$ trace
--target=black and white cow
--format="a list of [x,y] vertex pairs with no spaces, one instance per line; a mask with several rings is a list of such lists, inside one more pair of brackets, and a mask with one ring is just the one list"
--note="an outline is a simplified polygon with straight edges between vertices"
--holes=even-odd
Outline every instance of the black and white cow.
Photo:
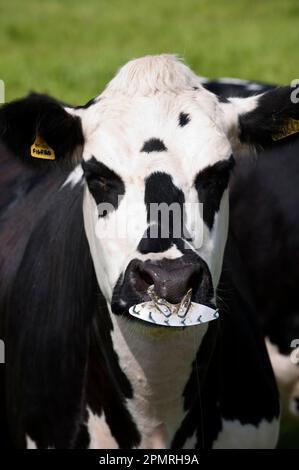
[[[272,136],[280,132],[289,118],[299,118],[299,107],[291,102],[289,86],[248,98],[220,99],[202,86],[200,78],[174,56],[162,55],[137,59],[124,66],[98,97],[82,107],[67,107],[46,96],[35,94],[3,106],[0,111],[0,134],[4,146],[1,150],[1,184],[4,190],[0,200],[1,242],[1,292],[0,335],[5,341],[6,362],[1,371],[1,433],[5,447],[106,448],[193,448],[254,448],[275,447],[278,435],[279,404],[275,381],[262,336],[255,322],[255,312],[236,246],[228,238],[228,185],[234,164],[233,153],[244,145],[273,146]],[[220,308],[219,320],[191,327],[171,328],[147,324],[130,316],[127,311],[132,305],[148,299],[147,289],[152,284],[160,295],[171,303],[178,303],[191,286],[194,302]],[[152,220],[150,206],[157,203],[176,204],[182,209],[179,222],[185,229],[180,237],[170,230],[168,238],[161,235],[161,219]],[[55,162],[32,158],[32,146],[37,137],[43,140],[55,155]],[[203,211],[193,218],[190,207],[203,203]],[[115,234],[115,225],[128,228],[125,237]],[[152,225],[157,226],[157,238],[147,236]]]
[[[299,417],[299,309],[298,294],[299,272],[298,268],[299,256],[299,218],[298,214],[299,194],[299,166],[297,158],[299,154],[299,142],[295,139],[282,140],[280,145],[260,153],[258,159],[242,158],[235,170],[230,186],[230,235],[238,247],[248,279],[262,329],[264,333],[273,368],[281,390],[282,400],[291,414]],[[232,96],[246,97],[258,92],[263,92],[274,89],[273,85],[230,79],[222,79],[213,81],[204,80],[204,86],[218,95],[222,99]],[[299,99],[299,90],[294,89],[295,93]]]

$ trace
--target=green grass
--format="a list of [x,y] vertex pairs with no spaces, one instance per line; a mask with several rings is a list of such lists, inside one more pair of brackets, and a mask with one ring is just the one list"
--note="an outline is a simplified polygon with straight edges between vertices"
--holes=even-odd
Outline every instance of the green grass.
[[210,77],[229,76],[287,83],[299,76],[298,58],[299,46],[299,0],[147,0],[0,0],[0,78],[6,82],[6,100],[24,95],[30,90],[42,91],[74,104],[81,104],[99,92],[121,64],[134,57],[150,53],[175,52],[184,57],[197,72]]
[[[211,77],[228,76],[269,81],[284,84],[299,76],[299,0],[100,0],[0,0],[0,79],[5,80],[7,101],[24,95],[31,90],[46,92],[69,103],[81,104],[99,93],[121,64],[132,58],[151,53],[174,52],[185,58],[197,73]],[[298,427],[294,435],[293,427],[288,425],[282,431],[282,447],[298,445]]]

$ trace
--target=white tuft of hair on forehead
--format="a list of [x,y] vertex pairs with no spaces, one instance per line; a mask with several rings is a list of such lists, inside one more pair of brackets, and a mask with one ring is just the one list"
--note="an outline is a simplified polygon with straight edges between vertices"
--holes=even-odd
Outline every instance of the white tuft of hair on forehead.
[[120,93],[129,96],[139,95],[146,96],[161,92],[172,92],[176,93],[194,89],[194,87],[202,89],[201,80],[198,76],[175,55],[171,54],[162,54],[160,55],[150,55],[130,61],[121,68],[115,77],[111,80],[102,94],[102,96],[110,94]]

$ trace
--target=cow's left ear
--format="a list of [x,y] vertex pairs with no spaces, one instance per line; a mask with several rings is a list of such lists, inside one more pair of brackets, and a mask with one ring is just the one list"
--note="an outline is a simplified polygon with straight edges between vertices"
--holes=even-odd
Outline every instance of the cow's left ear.
[[234,149],[238,150],[243,147],[249,146],[254,147],[257,151],[277,145],[288,140],[299,138],[299,107],[298,92],[291,87],[279,87],[265,93],[247,98],[229,98],[227,102],[221,103],[222,108],[224,112],[225,126]]
[[47,160],[52,166],[54,162],[63,163],[69,163],[78,161],[82,154],[84,140],[81,123],[81,119],[73,113],[71,108],[67,108],[54,99],[46,95],[33,93],[25,98],[14,101],[3,105],[0,109],[0,139],[15,156],[19,158],[24,162],[39,165],[45,165]]

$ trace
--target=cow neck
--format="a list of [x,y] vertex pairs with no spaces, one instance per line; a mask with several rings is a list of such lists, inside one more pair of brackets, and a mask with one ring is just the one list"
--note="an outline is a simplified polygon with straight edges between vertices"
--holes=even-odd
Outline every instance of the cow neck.
[[170,441],[181,422],[184,414],[184,391],[192,370],[192,366],[203,338],[207,330],[207,324],[195,326],[181,330],[152,328],[141,323],[133,322],[124,317],[112,315],[113,327],[112,335],[113,347],[118,356],[120,366],[130,382],[133,390],[133,398],[127,401],[128,406],[143,435],[155,433],[158,428],[163,429],[164,440],[163,445],[169,445]]

